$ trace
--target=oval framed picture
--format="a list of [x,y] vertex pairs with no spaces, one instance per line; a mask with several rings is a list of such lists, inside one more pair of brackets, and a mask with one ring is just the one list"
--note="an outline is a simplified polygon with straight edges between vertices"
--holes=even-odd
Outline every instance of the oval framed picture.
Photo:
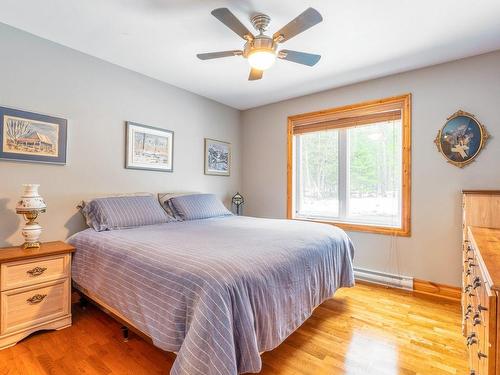
[[450,163],[460,168],[472,162],[479,154],[484,147],[489,136],[484,126],[471,114],[460,110],[448,117],[444,126],[438,132],[435,143],[439,151],[446,159]]

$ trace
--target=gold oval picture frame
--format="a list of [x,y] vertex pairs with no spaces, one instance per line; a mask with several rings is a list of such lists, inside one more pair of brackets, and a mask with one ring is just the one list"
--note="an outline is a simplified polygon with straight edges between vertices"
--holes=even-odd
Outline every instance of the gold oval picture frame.
[[489,135],[485,128],[472,114],[459,110],[449,117],[443,127],[439,130],[436,138],[434,141],[439,151],[445,158],[448,162],[460,168],[465,166],[474,161],[484,147],[489,137]]

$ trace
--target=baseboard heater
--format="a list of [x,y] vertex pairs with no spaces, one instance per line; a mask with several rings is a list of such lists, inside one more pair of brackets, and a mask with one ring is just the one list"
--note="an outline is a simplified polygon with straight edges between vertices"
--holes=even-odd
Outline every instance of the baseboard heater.
[[406,290],[413,290],[413,277],[403,276],[387,273],[365,269],[359,268],[354,268],[354,275],[356,280],[364,281],[377,284],[398,288]]

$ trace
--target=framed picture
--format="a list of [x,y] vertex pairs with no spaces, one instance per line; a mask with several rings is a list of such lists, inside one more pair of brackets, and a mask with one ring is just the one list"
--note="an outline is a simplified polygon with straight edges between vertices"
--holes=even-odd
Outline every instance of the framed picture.
[[126,122],[126,157],[125,168],[169,172],[173,172],[173,141],[174,133],[172,131],[131,122]]
[[449,163],[461,168],[474,161],[484,147],[489,136],[485,128],[472,114],[459,110],[448,118],[446,123],[438,133],[435,142],[439,152],[444,156]]
[[231,145],[230,143],[207,138],[205,138],[205,175],[215,175],[228,176],[230,175],[231,157]]
[[59,118],[15,109],[0,107],[0,158],[9,160],[58,164],[66,165],[67,135],[67,120]]

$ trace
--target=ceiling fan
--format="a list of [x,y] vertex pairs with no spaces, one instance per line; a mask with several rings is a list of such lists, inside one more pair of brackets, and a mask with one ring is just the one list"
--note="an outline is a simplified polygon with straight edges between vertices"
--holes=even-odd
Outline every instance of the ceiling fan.
[[309,8],[271,36],[264,35],[271,20],[268,15],[259,13],[251,17],[250,21],[259,34],[255,36],[243,25],[229,9],[225,8],[219,8],[212,11],[211,14],[246,41],[243,50],[235,50],[207,53],[197,54],[198,59],[205,60],[234,56],[242,56],[247,59],[251,67],[251,69],[248,80],[257,80],[261,79],[263,75],[263,71],[271,67],[277,58],[309,66],[313,66],[321,59],[320,55],[307,53],[285,49],[278,51],[278,44],[283,43],[317,24],[323,20],[321,14],[313,8]]

